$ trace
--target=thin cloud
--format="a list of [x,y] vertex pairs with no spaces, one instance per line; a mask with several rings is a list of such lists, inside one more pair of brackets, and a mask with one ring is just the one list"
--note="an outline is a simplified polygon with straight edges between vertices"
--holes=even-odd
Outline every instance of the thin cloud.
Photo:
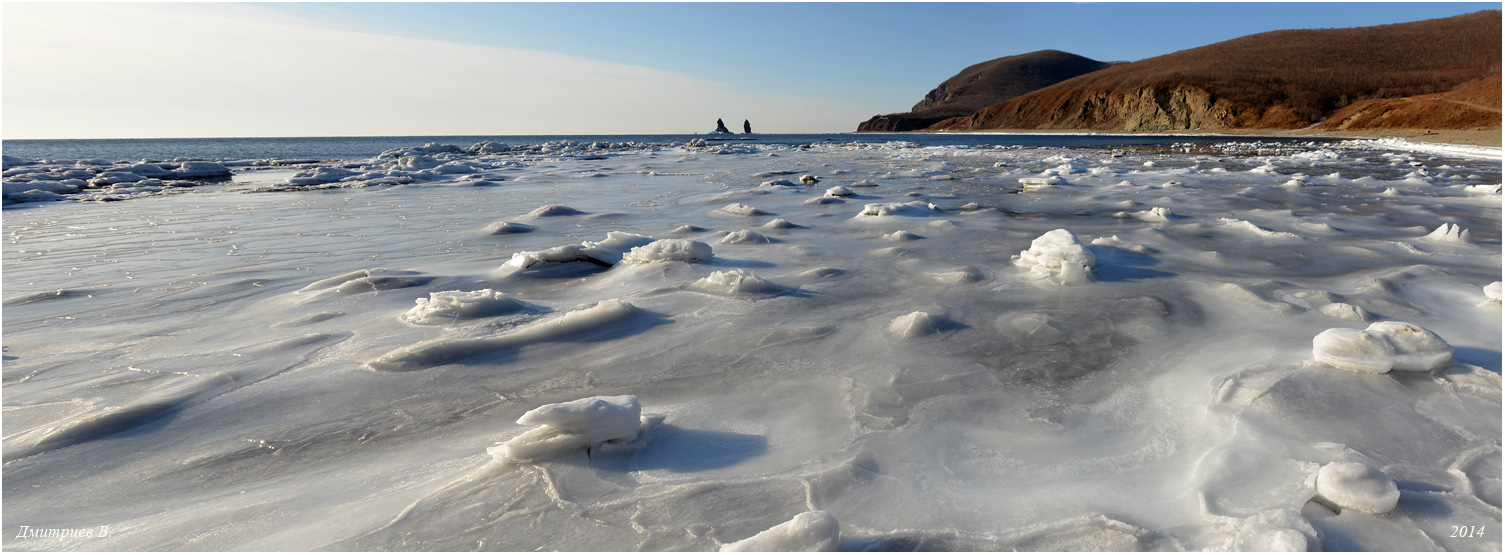
[[51,4],[8,4],[4,25],[4,133],[5,138],[508,134],[684,133],[710,131],[716,118],[753,120],[756,130],[771,132],[844,131],[871,114],[849,105],[801,99],[751,95],[685,74],[539,51],[493,47],[311,27],[255,7],[231,5]]

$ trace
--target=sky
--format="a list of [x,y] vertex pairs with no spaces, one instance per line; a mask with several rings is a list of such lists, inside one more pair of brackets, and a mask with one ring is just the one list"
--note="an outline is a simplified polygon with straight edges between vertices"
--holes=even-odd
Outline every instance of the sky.
[[1496,3],[1223,3],[1015,3],[170,3],[4,3],[0,10],[0,136],[4,139],[705,133],[721,118],[734,129],[746,118],[758,133],[848,132],[872,115],[906,111],[932,88],[967,66],[1000,57],[1053,48],[1104,61],[1134,61],[1270,30],[1367,26],[1443,17],[1501,7]]

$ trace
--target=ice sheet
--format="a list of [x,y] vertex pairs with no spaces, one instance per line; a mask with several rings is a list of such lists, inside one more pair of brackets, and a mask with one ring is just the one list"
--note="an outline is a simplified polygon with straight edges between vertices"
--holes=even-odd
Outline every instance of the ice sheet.
[[[180,191],[183,176],[212,166],[7,161],[4,268],[4,548],[87,550],[715,550],[731,546],[906,550],[1500,549],[1501,219],[1499,157],[1371,142],[1280,145],[1235,142],[1198,149],[951,148],[907,144],[719,145],[703,140],[686,144],[421,145],[342,163],[308,164],[278,185]],[[1432,335],[1386,340],[1385,374],[1331,364],[1313,348],[1345,344],[1369,327],[1384,336],[1411,325]],[[608,398],[623,416],[569,432],[574,401]],[[109,530],[107,537],[16,537],[17,528]],[[508,442],[547,448],[501,458],[487,450]]]

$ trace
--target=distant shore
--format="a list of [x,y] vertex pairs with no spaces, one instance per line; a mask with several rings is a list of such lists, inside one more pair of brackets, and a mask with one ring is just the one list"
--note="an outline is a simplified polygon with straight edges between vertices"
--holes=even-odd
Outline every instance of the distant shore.
[[[1145,131],[1140,132],[1078,129],[999,129],[947,132],[954,133],[1001,134],[1094,134],[1117,135],[1236,135],[1274,137],[1316,137],[1340,139],[1363,139],[1402,138],[1417,142],[1502,147],[1502,128],[1477,130],[1346,130],[1334,131],[1301,129],[1297,130],[1265,129]],[[929,133],[917,131],[897,133]]]

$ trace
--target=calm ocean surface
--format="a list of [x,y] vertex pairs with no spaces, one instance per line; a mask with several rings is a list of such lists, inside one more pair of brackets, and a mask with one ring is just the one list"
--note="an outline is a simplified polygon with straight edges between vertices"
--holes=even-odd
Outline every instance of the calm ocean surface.
[[[1115,147],[1164,145],[1172,143],[1212,143],[1229,141],[1228,137],[1201,136],[1111,135],[855,134],[756,134],[747,135],[565,135],[339,137],[155,139],[83,139],[5,140],[0,150],[6,155],[35,160],[103,159],[111,162],[189,158],[225,160],[272,159],[306,159],[329,160],[369,158],[387,149],[421,145],[434,142],[465,147],[486,140],[513,145],[539,144],[552,141],[667,143],[682,143],[695,138],[762,144],[808,144],[828,141],[877,143],[903,141],[928,146],[1012,145],[1050,147]],[[1293,142],[1310,142],[1314,139],[1239,137],[1240,141]]]

